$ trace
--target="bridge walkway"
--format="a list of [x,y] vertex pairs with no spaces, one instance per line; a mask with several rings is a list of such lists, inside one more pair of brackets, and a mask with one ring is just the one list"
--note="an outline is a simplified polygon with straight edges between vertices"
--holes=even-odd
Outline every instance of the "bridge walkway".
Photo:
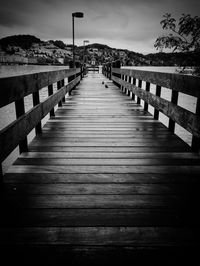
[[198,204],[200,163],[199,156],[191,151],[187,145],[135,102],[101,74],[91,73],[81,82],[67,99],[63,106],[57,109],[55,117],[51,117],[43,128],[43,133],[35,137],[29,146],[29,152],[21,154],[5,176],[5,182],[1,202],[2,210],[0,234],[0,240],[2,256],[9,252],[10,256],[6,256],[7,261],[12,260],[23,262],[36,263],[39,259],[48,264],[64,261],[72,263],[68,265],[100,265],[110,262],[115,262],[123,264],[130,259],[139,259],[141,264],[143,260],[155,259],[155,264],[164,265],[168,262],[172,265],[186,259],[193,259],[199,243],[199,231]]

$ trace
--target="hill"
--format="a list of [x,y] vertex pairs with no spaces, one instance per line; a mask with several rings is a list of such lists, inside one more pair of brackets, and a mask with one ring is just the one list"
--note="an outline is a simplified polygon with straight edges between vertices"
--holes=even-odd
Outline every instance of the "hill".
[[10,36],[0,39],[0,43],[2,50],[7,50],[5,49],[9,46],[17,46],[23,49],[28,49],[33,45],[31,44],[38,43],[42,43],[42,41],[38,38],[34,36],[30,35],[13,35],[15,36]]
[[[192,52],[186,53],[153,53],[146,55],[125,49],[116,49],[104,44],[94,43],[83,46],[75,47],[76,60],[83,61],[90,64],[93,61],[99,64],[116,60],[121,60],[122,65],[135,66],[169,66],[200,65],[200,54]],[[60,40],[55,40],[43,41],[32,35],[13,35],[15,36],[10,36],[0,39],[0,51],[1,57],[4,57],[3,62],[5,57],[14,56],[24,58],[32,62],[43,63],[68,63],[72,58],[72,50],[73,46],[70,44],[66,44]]]

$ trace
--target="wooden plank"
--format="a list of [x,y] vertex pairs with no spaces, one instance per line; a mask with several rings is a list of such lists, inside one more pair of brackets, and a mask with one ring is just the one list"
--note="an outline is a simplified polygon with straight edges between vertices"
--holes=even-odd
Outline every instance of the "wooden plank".
[[189,210],[185,213],[179,209],[29,209],[21,210],[12,210],[12,212],[7,210],[2,210],[3,214],[2,218],[0,221],[0,225],[5,227],[9,226],[14,226],[21,227],[25,226],[40,227],[51,227],[55,226],[66,227],[93,226],[128,226],[132,227],[139,226],[182,226],[187,225],[194,226],[198,226],[199,220],[193,211]]
[[70,183],[87,183],[85,184],[94,183],[105,183],[103,184],[112,183],[128,183],[150,184],[154,183],[159,184],[168,183],[172,184],[176,183],[180,184],[184,183],[185,184],[191,183],[192,184],[196,183],[197,187],[200,181],[199,178],[199,173],[194,174],[190,173],[191,174],[185,173],[161,173],[163,174],[155,173],[122,173],[123,174],[115,173],[67,173],[31,173],[22,173],[5,173],[5,183],[13,183],[18,184],[22,183],[31,184],[42,184],[63,183],[61,184]]
[[177,208],[181,206],[190,207],[192,203],[194,208],[198,208],[197,200],[199,200],[199,195],[193,195],[188,198],[188,196],[180,195],[140,195],[18,195],[6,195],[2,200],[2,204],[9,204],[6,206],[12,206],[12,208],[23,209],[35,209],[37,208],[42,209],[67,208],[71,209],[90,208],[96,208],[111,209],[115,208],[120,209],[134,209],[138,208],[149,209],[156,209],[160,208],[167,209]]
[[101,159],[106,158],[110,159],[114,158],[139,159],[150,158],[171,159],[198,159],[199,161],[199,155],[195,153],[183,152],[178,152],[180,153],[174,152],[159,152],[155,153],[151,152],[147,153],[131,152],[122,153],[122,152],[82,152],[79,151],[75,152],[68,152],[66,155],[66,152],[61,152],[57,151],[59,152],[30,152],[22,153],[19,158],[58,158],[87,158],[91,158],[95,159],[97,158]]
[[[54,152],[87,152],[85,153],[92,152],[124,152],[124,153],[128,152],[132,152],[136,153],[141,152],[145,152],[147,153],[152,152],[152,146],[147,146],[149,147],[143,146],[115,146],[116,145],[111,146],[107,144],[108,145],[102,146],[69,146],[62,146],[58,144],[56,145],[58,146],[51,146],[51,144],[47,145],[49,146],[42,145],[44,146],[40,146],[36,145],[37,146],[31,145],[29,147],[29,151],[33,151]],[[191,151],[189,146],[185,145],[175,146],[171,146],[167,145],[163,146],[160,145],[156,147],[153,147],[153,151],[156,153],[157,152],[180,152]]]
[[[52,227],[46,227],[44,228],[36,227],[30,228],[19,228],[17,232],[11,228],[0,228],[1,237],[0,242],[7,245],[12,243],[25,244],[50,244],[81,245],[110,245],[119,246],[123,245],[132,246],[145,246],[148,242],[148,246],[181,246],[197,244],[198,240],[194,238],[192,229],[179,227],[178,228],[170,227],[106,227]],[[29,238],[31,234],[33,237]]]
[[14,210],[8,212],[8,210],[2,210],[3,214],[0,221],[0,225],[5,227],[10,226],[8,227],[14,226],[21,227],[25,226],[32,227],[54,227],[55,225],[61,227],[81,227],[90,226],[94,227],[99,226],[110,226],[114,227],[119,226],[128,226],[132,227],[139,226],[182,226],[187,225],[194,226],[198,226],[199,222],[199,219],[196,219],[195,213],[190,210],[184,213],[179,209],[26,209],[24,210]]
[[129,166],[117,165],[119,166],[113,165],[115,166],[109,165],[73,165],[75,166],[67,165],[68,166],[62,165],[58,165],[60,166],[54,165],[55,166],[48,165],[44,166],[32,165],[14,165],[16,166],[11,166],[8,171],[8,173],[24,173],[22,172],[29,173],[106,173],[149,173],[153,174],[156,173],[165,174],[169,173],[169,168],[171,174],[182,174],[186,173],[189,174],[198,174],[200,170],[200,166],[193,165],[191,166],[174,165],[169,167],[169,165],[160,165],[156,166],[156,165],[141,166],[139,165]]
[[194,184],[153,184],[137,184],[133,183],[125,184],[111,184],[107,183],[99,184],[94,183],[90,184],[78,183],[80,184],[47,184],[29,184],[17,184],[6,184],[5,189],[6,193],[14,195],[60,195],[121,195],[165,195],[194,194],[192,193],[198,194],[198,187]]
[[158,168],[161,164],[162,166],[167,165],[171,167],[172,166],[183,166],[181,165],[188,166],[194,165],[196,166],[200,165],[200,160],[199,158],[193,159],[180,159],[178,158],[174,159],[163,158],[165,159],[156,158],[152,158],[148,157],[150,158],[133,158],[129,159],[127,158],[123,159],[119,158],[110,159],[106,158],[105,159],[101,158],[50,158],[20,158],[15,161],[14,165],[22,165],[27,166],[31,165],[46,166],[46,165],[57,166],[61,165],[62,166],[84,165],[93,166],[93,165],[98,166],[148,166],[146,165],[153,166],[158,166]]
[[[172,265],[172,260],[175,265],[181,264],[182,265],[187,264],[187,265],[191,264],[195,265],[198,260],[198,248],[193,246],[171,247],[173,246],[160,247],[156,246],[152,247],[145,246],[141,247],[131,246],[92,246],[69,245],[63,245],[51,244],[33,245],[21,244],[19,245],[4,245],[1,250],[2,252],[1,256],[3,261],[6,261],[11,264],[20,263],[28,260],[30,265],[36,265],[39,259],[41,264],[55,265],[58,264],[63,265],[67,260],[68,264],[80,266],[81,265],[99,265],[97,266],[106,265],[122,265],[126,262],[134,261],[134,264],[141,265],[154,264],[156,262],[165,266]],[[11,252],[14,256],[8,256]],[[163,258],[165,258],[164,263]]]
[[33,140],[31,143],[31,146],[37,145],[44,146],[49,146],[53,147],[56,146],[60,146],[65,147],[63,146],[72,147],[103,147],[109,145],[109,147],[153,147],[151,148],[163,146],[164,147],[169,146],[178,148],[178,147],[182,148],[185,144],[181,140],[177,141],[171,141],[170,144],[168,142],[160,140],[156,142],[156,141],[153,142],[146,140],[138,142],[136,141],[129,141],[122,140],[119,142],[112,140],[114,141],[99,141],[97,142],[93,141],[81,142],[77,140],[77,142],[73,142],[65,141],[66,142],[58,141],[54,141],[56,142],[46,140],[46,141]]

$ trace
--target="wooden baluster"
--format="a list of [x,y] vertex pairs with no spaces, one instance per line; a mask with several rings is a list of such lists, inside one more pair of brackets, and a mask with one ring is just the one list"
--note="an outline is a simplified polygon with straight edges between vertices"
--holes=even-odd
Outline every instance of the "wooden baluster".
[[[24,98],[22,98],[16,101],[15,102],[16,117],[17,119],[25,113]],[[27,138],[27,137],[23,139],[25,140],[20,141],[19,145],[19,149],[20,153],[25,152],[29,151],[28,150],[28,143]]]
[[[39,104],[40,102],[39,95],[39,91],[37,91],[32,94],[33,102],[33,106],[35,106]],[[36,125],[35,130],[36,135],[37,135],[43,132],[42,131],[41,121]]]
[[[128,80],[127,79],[127,76],[125,74],[124,76],[124,81]],[[126,90],[127,90],[125,86],[124,88],[124,92],[126,95]]]
[[[156,86],[156,96],[160,97],[161,93],[161,86],[157,85]],[[155,107],[154,112],[154,119],[158,120],[159,118],[159,112]]]
[[[126,88],[126,95],[129,95],[129,90],[130,89]],[[126,81],[128,84],[129,80],[129,76],[126,76]]]
[[[171,104],[172,103],[176,105],[177,105],[178,101],[178,91],[176,91],[172,90],[171,100]],[[169,117],[169,122],[168,126],[170,131],[173,133],[174,133],[175,126],[175,122],[170,118]]]
[[[64,87],[65,85],[65,80],[64,79],[61,81],[62,85],[61,87]],[[63,104],[65,101],[65,95],[62,99]],[[82,75],[82,74],[81,73],[81,75]]]
[[[53,84],[52,84],[48,86],[48,94],[50,97],[53,93]],[[50,117],[55,116],[54,108],[52,108],[50,112]]]
[[[192,138],[192,146],[191,146],[193,151],[196,152],[198,152],[199,154],[200,150],[200,137],[197,137],[193,135]],[[197,98],[196,111],[196,115],[199,116],[200,116],[200,97]]]
[[[136,80],[137,79],[133,78],[133,83],[132,83],[135,87],[136,83]],[[136,101],[135,100],[135,95],[132,91],[132,100]]]
[[[129,76],[128,82],[131,84],[131,77]],[[128,95],[130,98],[130,95],[131,91],[129,89],[128,91]]]
[[[139,80],[138,83],[138,87],[141,88],[142,88],[142,80]],[[141,104],[141,100],[138,96],[137,99],[137,104]]]
[[[124,79],[124,75],[122,73],[121,78],[122,82]],[[123,86],[121,84],[121,90],[123,93]]]
[[[58,81],[57,84],[57,90],[60,90],[61,86],[61,81]],[[58,104],[59,107],[62,107],[62,101],[59,101]]]
[[[150,83],[148,82],[146,82],[146,88],[145,88],[148,93],[150,90]],[[148,111],[148,104],[146,101],[144,104],[144,111]]]
[[[127,90],[125,85],[124,88],[124,93],[127,94]],[[127,80],[127,76],[125,74],[124,79],[125,83]]]

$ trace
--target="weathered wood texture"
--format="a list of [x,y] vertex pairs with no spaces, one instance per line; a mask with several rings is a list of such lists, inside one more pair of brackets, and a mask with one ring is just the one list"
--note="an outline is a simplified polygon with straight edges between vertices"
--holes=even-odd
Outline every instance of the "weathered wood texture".
[[[43,133],[35,137],[29,147],[29,152],[22,153],[4,177],[5,182],[1,199],[0,240],[0,250],[2,259],[6,258],[6,262],[37,265],[38,261],[46,265],[127,265],[131,264],[138,265],[193,265],[198,257],[199,237],[199,189],[200,160],[198,155],[191,152],[190,148],[158,121],[126,95],[116,86],[101,74],[90,73],[79,85],[50,119],[44,127]],[[48,111],[53,107],[50,103]]]
[[56,82],[80,72],[79,68],[75,69],[77,70],[71,69],[62,70],[54,71],[43,72],[37,73],[24,75],[2,78],[0,78],[0,107],[7,105],[24,97],[39,90]]
[[193,96],[198,97],[200,96],[200,93],[198,89],[200,86],[200,78],[192,76],[176,74],[168,73],[154,72],[148,71],[144,71],[132,69],[127,69],[113,68],[111,73],[130,76],[135,78],[141,80],[163,87],[167,88]]
[[[157,111],[161,111],[163,113],[175,122],[180,125],[187,130],[192,133],[195,137],[199,138],[200,136],[200,116],[189,111],[179,106],[172,102],[170,102],[156,95],[155,95],[148,91],[146,91],[137,86],[133,85],[114,76],[113,75],[112,79],[119,84],[133,92],[136,95],[147,103],[153,106]],[[156,114],[155,116],[156,120],[158,118],[158,114]]]
[[65,94],[73,89],[80,80],[80,77],[78,77],[72,81],[67,85],[59,89],[57,92],[50,96],[43,102],[35,106],[29,111],[23,115],[19,116],[19,118],[2,130],[0,132],[0,148],[1,152],[0,157],[0,163],[16,148],[19,143],[23,142],[26,137],[31,130],[38,125],[42,119],[48,114],[57,103],[61,101]]

